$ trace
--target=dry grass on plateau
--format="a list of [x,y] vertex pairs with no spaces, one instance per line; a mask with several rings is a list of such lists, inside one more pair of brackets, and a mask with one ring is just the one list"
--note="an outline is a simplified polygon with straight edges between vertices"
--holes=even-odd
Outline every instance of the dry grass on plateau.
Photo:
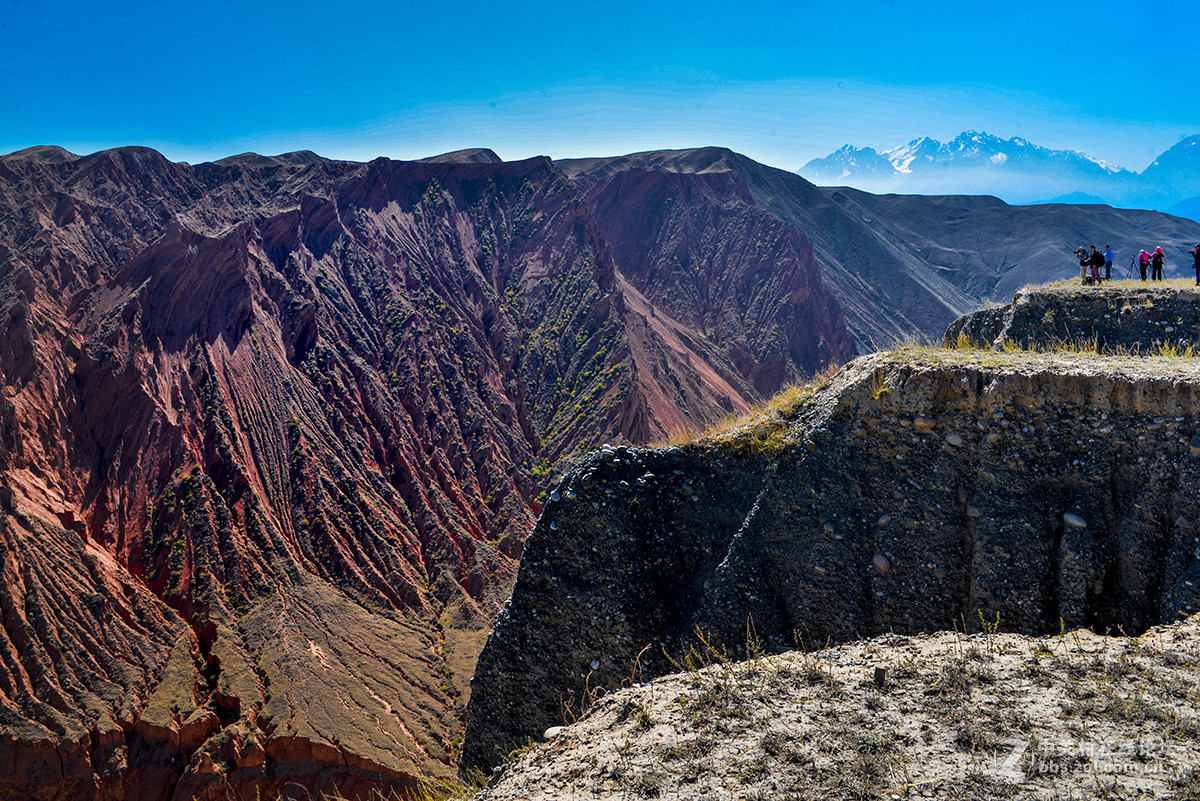
[[986,621],[983,633],[883,637],[811,653],[798,652],[735,663],[710,653],[710,663],[602,698],[585,718],[548,741],[518,754],[479,801],[539,801],[553,799],[897,799],[906,798],[973,799],[1200,798],[1200,628],[1196,619],[1154,629],[1139,637],[1100,636],[1084,629],[1047,638],[998,633],[998,621]]

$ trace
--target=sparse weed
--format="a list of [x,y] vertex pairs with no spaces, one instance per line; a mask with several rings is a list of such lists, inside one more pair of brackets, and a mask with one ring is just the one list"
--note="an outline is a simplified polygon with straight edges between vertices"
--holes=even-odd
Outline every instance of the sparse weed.
[[[481,791],[487,784],[487,777],[483,772],[476,769],[469,772],[465,779],[451,778],[425,779],[418,786],[412,795],[405,797],[413,801],[464,801],[473,797]],[[382,796],[379,801],[385,801]]]
[[1199,355],[1193,345],[1180,343],[1168,342],[1161,342],[1157,346],[1152,355],[1170,358],[1194,359]]
[[728,416],[695,438],[702,440],[724,442],[736,450],[743,450],[753,453],[774,453],[782,449],[788,442],[790,423],[799,407],[807,400],[828,386],[842,366],[831,363],[826,369],[815,375],[807,383],[789,385],[768,400],[754,406],[743,414]]
[[[474,797],[486,787],[488,777],[479,770],[472,770],[465,778],[453,777],[426,777],[420,780],[416,786],[403,792],[397,790],[383,791],[374,789],[365,797],[365,801],[465,801]],[[305,796],[321,801],[347,801],[346,797],[336,790]],[[255,789],[255,797],[260,801],[279,801],[283,797],[279,793],[264,795],[260,787]],[[293,798],[292,790],[288,790],[287,798]]]
[[887,383],[886,377],[882,371],[876,370],[873,375],[872,393],[875,400],[879,400],[889,394],[890,390]]
[[972,341],[968,335],[964,332],[960,331],[957,336],[955,341],[948,346],[955,350],[976,350],[981,349],[981,346]]

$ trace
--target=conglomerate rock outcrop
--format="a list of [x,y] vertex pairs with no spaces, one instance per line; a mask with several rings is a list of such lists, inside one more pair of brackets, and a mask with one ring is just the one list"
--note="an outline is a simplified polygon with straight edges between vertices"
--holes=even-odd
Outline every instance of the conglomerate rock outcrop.
[[473,681],[463,762],[468,768],[493,766],[507,751],[576,713],[597,690],[672,671],[698,641],[735,653],[751,640],[773,650],[837,642],[891,631],[907,633],[995,624],[1011,632],[1046,633],[1076,626],[1133,633],[1200,609],[1200,364],[1191,359],[907,348],[855,360],[812,396],[722,437],[667,450],[606,450],[588,457],[561,482],[527,543],[516,586],[481,655]]
[[981,309],[963,316],[950,325],[944,337],[945,344],[955,344],[961,336],[974,345],[996,347],[1089,349],[1105,352],[1152,353],[1172,349],[1183,352],[1200,344],[1200,291],[1174,284],[1169,286],[1153,283],[1090,286],[1072,283],[1043,288],[1026,288],[1016,293],[1009,304]]

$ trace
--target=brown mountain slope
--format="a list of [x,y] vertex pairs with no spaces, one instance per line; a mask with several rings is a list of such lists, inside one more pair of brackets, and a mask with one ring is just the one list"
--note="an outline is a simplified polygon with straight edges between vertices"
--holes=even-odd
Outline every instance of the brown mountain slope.
[[[621,273],[580,189],[545,158],[511,163],[335,163],[298,154],[175,165],[149,149],[128,148],[73,160],[0,160],[0,479],[7,580],[3,590],[5,646],[0,759],[10,766],[0,797],[200,798],[268,792],[291,781],[352,794],[409,783],[422,771],[451,771],[469,675],[492,616],[507,593],[537,502],[540,479],[601,438],[642,442],[746,407],[759,396],[724,344],[661,309]],[[118,629],[88,617],[92,595],[124,624]],[[826,341],[848,341],[829,300]],[[80,668],[100,651],[110,656],[103,669]],[[54,627],[41,622],[53,601]]]
[[842,363],[853,355],[853,347],[839,309],[822,283],[810,241],[792,226],[786,225],[757,204],[741,175],[730,170],[681,173],[632,167],[587,182],[589,205],[613,246],[614,257],[629,282],[658,307],[694,331],[719,344],[724,356],[757,392],[767,396],[832,362]]
[[1193,263],[1187,253],[1200,239],[1200,223],[1143,209],[1121,209],[1103,205],[1048,204],[1035,206],[1012,206],[994,197],[874,195],[851,189],[827,189],[831,199],[858,217],[873,220],[886,236],[937,265],[942,276],[970,295],[1005,301],[1025,284],[1046,282],[1078,275],[1078,266],[1071,253],[1080,245],[1112,246],[1115,254],[1114,275],[1128,276],[1132,256],[1143,248],[1150,250],[1161,245],[1167,254],[1166,269],[1167,278],[1191,276]]
[[690,150],[645,152],[604,159],[583,159],[558,162],[568,174],[586,183],[609,182],[625,171],[651,171],[685,181],[723,182],[738,188],[725,196],[726,209],[733,205],[753,209],[760,219],[771,219],[775,229],[806,241],[829,293],[837,299],[860,352],[885,346],[905,337],[940,334],[955,317],[978,306],[978,302],[939,277],[927,264],[895,249],[855,216],[848,214],[814,185],[796,175],[764,165],[723,148],[709,147]]
[[[1161,243],[1168,253],[1168,272],[1186,273],[1191,263],[1185,252],[1200,240],[1200,224],[1156,212],[1083,205],[1011,206],[991,197],[875,195],[843,188],[818,188],[797,175],[761,164],[724,148],[709,147],[687,150],[641,152],[618,157],[557,161],[567,173],[589,187],[589,198],[608,187],[615,217],[621,217],[623,203],[648,182],[633,175],[653,172],[663,181],[707,186],[709,194],[721,182],[739,187],[722,197],[723,209],[751,208],[809,242],[826,290],[837,299],[860,352],[883,348],[909,337],[937,339],[953,319],[991,300],[1006,301],[1024,284],[1070,278],[1078,269],[1070,254],[1080,243],[1113,244],[1122,276],[1136,250]],[[663,272],[688,262],[671,240],[684,228],[654,230],[658,218],[617,221],[597,202],[606,229],[641,228],[662,240],[658,245],[646,238],[643,262],[652,268],[646,279],[662,283]],[[680,284],[664,295],[674,303],[689,293]],[[703,239],[689,238],[691,248],[703,250]],[[696,195],[695,191],[685,207],[694,216]],[[613,233],[614,248],[627,240]],[[634,273],[618,255],[623,270]]]

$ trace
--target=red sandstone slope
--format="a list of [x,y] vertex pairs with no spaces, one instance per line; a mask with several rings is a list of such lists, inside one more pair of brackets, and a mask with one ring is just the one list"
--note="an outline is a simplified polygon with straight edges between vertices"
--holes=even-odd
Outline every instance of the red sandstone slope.
[[829,364],[846,362],[854,352],[840,309],[822,283],[810,241],[800,231],[778,219],[758,204],[741,174],[729,169],[683,172],[630,166],[596,179],[583,178],[595,217],[613,244],[614,256],[625,278],[652,303],[699,336],[714,343],[739,377],[758,393],[767,397]]
[[0,475],[3,629],[0,633],[0,797],[184,798],[267,791],[289,781],[352,793],[451,768],[469,674],[491,618],[507,593],[543,475],[600,439],[649,440],[686,424],[700,425],[758,398],[751,377],[729,358],[730,347],[665,312],[622,275],[579,187],[543,158],[517,163],[340,163],[294,154],[194,166],[170,163],[151,150],[131,148],[76,159],[0,158]]
[[[608,191],[619,181],[632,186],[635,174],[650,172],[665,180],[694,187],[691,196],[706,195],[716,201],[727,226],[753,238],[732,237],[747,257],[760,248],[770,260],[774,243],[795,251],[811,251],[811,256],[823,280],[823,289],[814,293],[814,299],[827,292],[836,299],[859,350],[885,347],[904,337],[937,335],[955,318],[978,305],[984,299],[967,293],[941,275],[940,269],[923,255],[898,244],[874,221],[850,213],[800,176],[761,164],[724,148],[710,147],[687,150],[642,152],[618,157],[570,160],[558,163],[567,173],[590,187],[589,196]],[[669,265],[679,246],[671,241],[685,242],[691,259],[700,253],[719,254],[732,240],[725,236],[710,244],[664,229],[652,232],[658,245],[666,248],[652,257],[661,260],[655,271]],[[680,222],[697,219],[697,210],[688,206],[673,212]],[[800,362],[813,343],[804,344],[797,355]],[[789,332],[789,338],[802,333],[803,325]],[[612,196],[619,206],[623,193]],[[754,274],[754,258],[746,264]],[[820,314],[820,300],[813,313]]]

